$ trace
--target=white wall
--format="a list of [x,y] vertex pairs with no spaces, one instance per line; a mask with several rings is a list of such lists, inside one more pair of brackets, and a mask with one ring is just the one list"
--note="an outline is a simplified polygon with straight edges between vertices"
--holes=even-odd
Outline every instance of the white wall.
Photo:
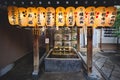
[[[98,47],[99,39],[99,30],[95,29],[93,29],[93,47]],[[80,32],[81,33],[80,36],[80,46],[83,47],[84,45],[84,40],[83,33],[83,29],[81,29]],[[87,45],[87,32],[85,28],[85,45]]]
[[104,29],[102,29],[102,43],[117,43],[117,38],[115,37],[104,37]]
[[[98,48],[100,46],[98,45],[100,42],[100,29],[93,29],[93,47]],[[102,29],[102,43],[111,43],[109,44],[113,43],[117,43],[117,38],[113,37],[104,37],[104,29]],[[83,47],[84,45],[83,33],[83,29],[81,27],[80,31],[81,35],[80,33],[80,46]],[[85,30],[85,45],[87,45],[87,32]]]

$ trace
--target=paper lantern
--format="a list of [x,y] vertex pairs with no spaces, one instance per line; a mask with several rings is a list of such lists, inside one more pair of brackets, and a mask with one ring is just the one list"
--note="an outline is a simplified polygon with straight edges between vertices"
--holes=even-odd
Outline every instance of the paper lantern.
[[59,7],[57,8],[56,9],[56,26],[64,26],[65,22],[65,8],[63,7]]
[[45,22],[46,20],[45,16],[46,12],[46,9],[42,7],[38,7],[37,10],[37,26],[45,26]]
[[96,26],[94,27],[104,27],[105,25],[106,12],[106,8],[104,7],[98,7],[97,9],[96,7],[95,14],[95,24]]
[[66,8],[66,26],[71,27],[75,25],[75,13],[74,15],[75,11],[75,8],[73,7],[70,7]]
[[87,7],[85,11],[85,25],[88,26],[94,26],[95,16],[95,7],[90,6],[92,7]]
[[54,26],[55,22],[55,9],[52,7],[47,7],[46,10],[46,26],[52,26],[50,27]]
[[9,6],[8,9],[8,19],[10,24],[13,25],[18,25],[18,8],[14,6]]
[[27,26],[27,9],[22,7],[18,8],[18,22],[19,26],[23,27]]
[[77,7],[75,11],[75,15],[76,19],[75,17],[76,21],[76,26],[79,26],[77,27],[81,26],[85,26],[85,8],[83,7]]
[[106,9],[106,13],[105,26],[108,26],[109,27],[113,25],[115,21],[117,13],[117,8],[115,7],[107,7]]
[[37,24],[35,23],[37,23],[36,18],[37,11],[36,8],[32,7],[28,7],[27,10],[27,16],[28,22],[28,26],[35,27],[36,27]]

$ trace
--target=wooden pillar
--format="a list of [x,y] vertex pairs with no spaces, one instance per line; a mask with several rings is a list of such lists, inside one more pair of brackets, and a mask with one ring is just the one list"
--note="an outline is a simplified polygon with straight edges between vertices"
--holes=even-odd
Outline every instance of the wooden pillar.
[[49,36],[48,29],[46,29],[46,36],[45,40],[46,48],[46,52],[50,51],[49,50]]
[[100,30],[100,45],[99,43],[100,47],[100,50],[102,50],[102,27]]
[[39,41],[40,29],[36,29],[38,28],[34,29],[33,30],[33,34],[34,38],[33,43],[33,61],[34,59],[33,63],[34,65],[33,68],[34,66],[33,75],[38,75],[39,69]]
[[93,31],[92,27],[88,27],[87,30],[87,69],[88,73],[91,73],[92,71],[92,48],[93,50],[92,45],[92,41]]
[[85,43],[85,36],[86,38],[85,34],[85,30],[86,30],[84,26],[83,28],[83,48],[86,48]]
[[78,26],[77,31],[77,49],[79,53],[80,51],[80,28]]
[[[73,27],[69,27],[71,32],[71,39],[72,41],[73,33]],[[73,46],[73,43],[71,41],[71,46]]]
[[52,27],[50,30],[49,36],[50,35],[49,41],[49,45],[50,47],[48,48],[52,49],[54,46],[54,29]]

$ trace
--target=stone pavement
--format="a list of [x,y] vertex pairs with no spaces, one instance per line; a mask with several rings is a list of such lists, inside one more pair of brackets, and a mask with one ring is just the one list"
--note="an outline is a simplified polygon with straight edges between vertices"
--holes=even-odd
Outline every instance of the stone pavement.
[[32,76],[33,66],[33,53],[29,53],[31,54],[28,54],[17,61],[16,60],[15,65],[13,69],[11,70],[5,75],[1,77],[0,76],[0,80],[86,80],[86,79],[83,74],[82,69],[80,72],[68,73],[57,73],[45,72],[44,69],[44,65],[41,66],[40,69],[39,75],[36,77],[35,75],[34,77]]
[[85,77],[84,77],[82,72],[66,73],[63,73],[59,72],[61,73],[57,72],[44,72],[38,80],[86,80]]
[[83,69],[84,67],[83,71],[85,76],[87,80],[105,80],[104,77],[103,77],[95,66],[93,63],[92,69],[92,73],[87,73],[86,69],[87,65],[86,66],[87,62],[86,59],[87,61],[86,55],[87,57],[86,52],[87,51],[82,51],[84,52],[80,52],[79,54],[81,57],[83,64]]
[[93,59],[93,63],[99,71],[103,77],[107,80],[120,80],[120,53],[118,52],[114,52],[109,51],[105,52],[99,52],[94,54]]
[[[98,52],[93,55],[93,71],[89,76],[87,79],[88,80],[106,80],[104,79],[109,80],[120,80],[120,53],[114,52],[99,52],[98,54]],[[14,68],[5,75],[0,78],[0,80],[33,80],[32,74],[33,64],[33,53],[31,53],[27,55],[22,58],[16,62],[15,61],[15,65]],[[83,68],[80,72],[72,73],[48,73],[44,72],[44,68],[40,68],[41,72],[40,70],[40,75],[41,75],[38,80],[86,80],[86,76],[82,70],[84,70]],[[84,56],[86,56],[85,54]]]

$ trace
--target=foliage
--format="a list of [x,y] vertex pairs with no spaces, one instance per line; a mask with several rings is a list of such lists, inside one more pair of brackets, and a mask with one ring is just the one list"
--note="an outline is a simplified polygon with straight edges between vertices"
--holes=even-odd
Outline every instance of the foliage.
[[120,7],[117,11],[117,15],[116,20],[113,26],[114,26],[116,30],[115,33],[116,37],[120,37]]

